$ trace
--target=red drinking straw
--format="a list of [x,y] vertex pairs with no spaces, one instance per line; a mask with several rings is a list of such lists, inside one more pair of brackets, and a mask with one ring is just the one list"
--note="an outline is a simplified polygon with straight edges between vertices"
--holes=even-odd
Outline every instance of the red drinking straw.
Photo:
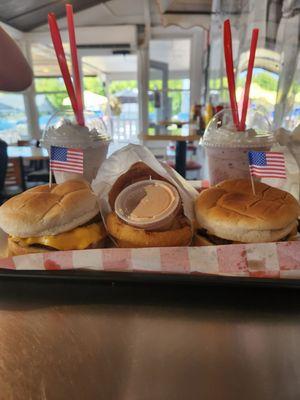
[[53,44],[64,81],[71,103],[78,124],[80,123],[80,119],[78,117],[78,107],[75,93],[71,78],[68,67],[64,51],[60,34],[57,23],[56,18],[54,13],[48,13],[48,22],[52,39]]
[[233,62],[232,41],[230,21],[226,20],[224,23],[224,38],[223,36],[224,44],[224,51],[227,77],[229,90],[230,100],[232,112],[233,121],[237,129],[239,129],[239,121],[237,101],[236,102],[235,86],[234,69]]
[[83,102],[82,98],[81,83],[80,78],[78,58],[76,40],[74,24],[73,8],[71,4],[66,4],[66,9],[68,25],[69,39],[71,51],[72,64],[73,70],[73,78],[78,108],[78,123],[84,126]]
[[244,94],[242,112],[240,124],[240,130],[245,130],[246,125],[245,123],[246,119],[249,100],[249,96],[252,77],[254,65],[255,57],[256,50],[257,46],[259,31],[259,29],[253,29],[251,42],[249,59],[247,73],[245,89]]

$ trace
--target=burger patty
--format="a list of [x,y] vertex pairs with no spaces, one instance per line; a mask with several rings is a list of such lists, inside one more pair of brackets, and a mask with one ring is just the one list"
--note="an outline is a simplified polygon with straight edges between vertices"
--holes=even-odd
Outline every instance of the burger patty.
[[36,248],[50,251],[53,251],[58,250],[53,247],[48,246],[40,244],[33,244],[26,247],[32,248]]
[[230,240],[225,239],[209,234],[208,231],[203,228],[197,230],[197,234],[204,237],[210,241],[212,243],[216,245],[220,245],[233,244],[234,242]]
[[[218,237],[211,234],[209,234],[207,230],[203,228],[197,230],[197,234],[205,238],[212,243],[216,245],[220,245],[237,244],[242,244],[242,242],[238,242],[221,238]],[[291,234],[289,232],[289,234],[277,241],[288,241],[290,238]]]
[[77,227],[85,226],[95,223],[101,223],[102,221],[100,213],[98,214],[93,218],[85,223]]
[[[30,248],[35,248],[51,251],[57,251],[59,250],[53,247],[40,244],[33,244],[28,246]],[[91,249],[95,248],[95,244],[93,244],[89,246],[85,249]]]

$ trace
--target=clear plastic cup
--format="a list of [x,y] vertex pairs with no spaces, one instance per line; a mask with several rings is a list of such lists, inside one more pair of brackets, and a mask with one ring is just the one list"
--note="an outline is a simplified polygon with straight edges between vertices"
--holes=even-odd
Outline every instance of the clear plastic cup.
[[83,153],[83,174],[61,171],[54,171],[55,180],[58,184],[72,179],[83,179],[90,182],[95,178],[99,168],[107,156],[109,146],[111,139],[108,133],[106,125],[102,119],[95,112],[89,111],[84,111],[85,122],[85,126],[81,126],[76,123],[74,112],[70,110],[55,113],[50,119],[43,134],[41,145],[47,149],[50,157],[50,152],[51,146],[65,147],[67,148],[82,149]]
[[210,185],[214,185],[224,180],[242,178],[250,178],[248,159],[248,152],[252,150],[255,151],[269,151],[275,140],[274,135],[271,131],[271,127],[267,119],[261,112],[253,111],[248,112],[245,131],[237,131],[232,120],[232,114],[230,109],[225,109],[216,114],[209,123],[205,131],[202,141],[206,156],[207,161]]
[[[155,180],[145,180],[134,183],[120,192],[115,202],[115,211],[120,219],[132,226],[148,230],[158,230],[167,229],[171,226],[180,207],[180,197],[175,187],[165,181]],[[153,202],[153,198],[146,199],[147,195],[147,188],[148,186],[158,187],[161,192],[156,205]],[[139,204],[143,205],[144,208],[144,215],[139,217],[133,214]],[[159,210],[154,211],[157,205]],[[145,202],[142,204],[141,201]]]

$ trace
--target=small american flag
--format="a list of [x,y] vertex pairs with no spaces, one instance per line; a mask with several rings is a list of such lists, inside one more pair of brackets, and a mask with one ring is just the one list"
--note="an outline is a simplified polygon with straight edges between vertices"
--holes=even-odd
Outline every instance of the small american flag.
[[268,152],[250,151],[248,153],[250,174],[253,176],[269,178],[282,178],[282,179],[286,178],[285,160],[283,154],[279,152]]
[[83,174],[83,151],[78,149],[67,148],[63,147],[51,146],[50,170],[55,171],[59,171],[72,172],[80,174]]

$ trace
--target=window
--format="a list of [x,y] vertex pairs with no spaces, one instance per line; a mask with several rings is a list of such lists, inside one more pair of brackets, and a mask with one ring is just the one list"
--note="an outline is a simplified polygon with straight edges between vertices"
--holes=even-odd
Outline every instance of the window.
[[174,122],[185,122],[189,121],[190,107],[190,43],[190,39],[174,39],[170,40],[150,40],[150,70],[148,111],[149,115],[149,133],[165,133],[171,130],[179,130],[179,133],[188,133],[189,127],[187,124],[182,126],[171,123]]
[[23,94],[18,93],[14,93],[0,92],[0,138],[7,142],[9,144],[16,143],[20,139],[28,136],[28,132],[27,119],[25,111],[24,97]]
[[[274,111],[276,102],[277,92],[278,78],[278,74],[267,70],[262,68],[254,68],[253,73],[250,91],[249,102],[249,107],[255,109],[259,110],[265,114],[270,122],[272,122],[274,117]],[[236,92],[237,92],[237,101],[241,102],[243,99],[247,71],[242,71],[239,75]]]
[[99,115],[99,116],[104,117],[107,113],[107,105],[108,101],[106,96],[104,87],[101,79],[97,76],[86,76],[83,78],[84,94],[84,98],[85,108],[88,110],[93,111]]
[[84,90],[90,91],[97,94],[101,95],[105,95],[105,93],[103,85],[101,79],[97,76],[84,76],[83,80]]
[[[167,109],[166,114],[169,116],[170,120],[189,121],[190,101],[190,79],[169,79],[167,83],[168,88],[164,91],[162,88],[162,82],[158,80],[150,80],[149,83],[150,98],[149,105],[149,114],[150,120],[154,118],[155,108],[163,108],[163,104],[160,103],[166,91],[167,96],[167,100],[166,105]],[[156,97],[158,94],[158,98]]]
[[289,90],[287,94],[287,98],[285,112],[285,117],[282,125],[287,129],[292,130],[296,128],[300,123],[300,54],[298,54],[297,63],[295,70],[294,76]]
[[[70,108],[71,106],[70,100],[66,91],[63,79],[59,77],[40,77],[35,79],[36,101],[39,117],[39,125],[42,130],[45,128],[49,120],[53,114],[64,109]],[[108,101],[104,97],[104,89],[99,77],[95,76],[85,76],[83,79],[85,108],[97,112],[104,112],[106,106],[105,101]]]
[[67,103],[68,95],[66,91],[64,83],[62,78],[56,77],[45,77],[41,78],[35,78],[36,102],[39,118],[39,126],[42,131],[45,128],[50,118],[54,113],[67,107]]
[[116,150],[121,143],[134,142],[138,140],[138,100],[137,77],[137,58],[136,54],[111,54],[101,54],[101,51],[95,50],[95,54],[88,56],[82,58],[84,64],[94,67],[97,70],[100,77],[84,77],[84,85],[88,96],[95,99],[94,106],[96,103],[102,112],[109,114],[110,120],[110,124],[114,140],[114,144],[110,146],[110,149],[114,148]]
[[137,80],[115,80],[110,83],[109,87],[110,97],[110,103],[112,118],[113,130],[115,138],[119,143],[125,143],[129,141],[133,142],[137,140],[138,130],[138,95]]
[[[137,80],[124,80],[122,81],[112,81],[109,87],[112,105],[112,114],[120,117],[120,119],[126,120],[138,120],[138,95]],[[113,107],[115,102],[115,108]]]

